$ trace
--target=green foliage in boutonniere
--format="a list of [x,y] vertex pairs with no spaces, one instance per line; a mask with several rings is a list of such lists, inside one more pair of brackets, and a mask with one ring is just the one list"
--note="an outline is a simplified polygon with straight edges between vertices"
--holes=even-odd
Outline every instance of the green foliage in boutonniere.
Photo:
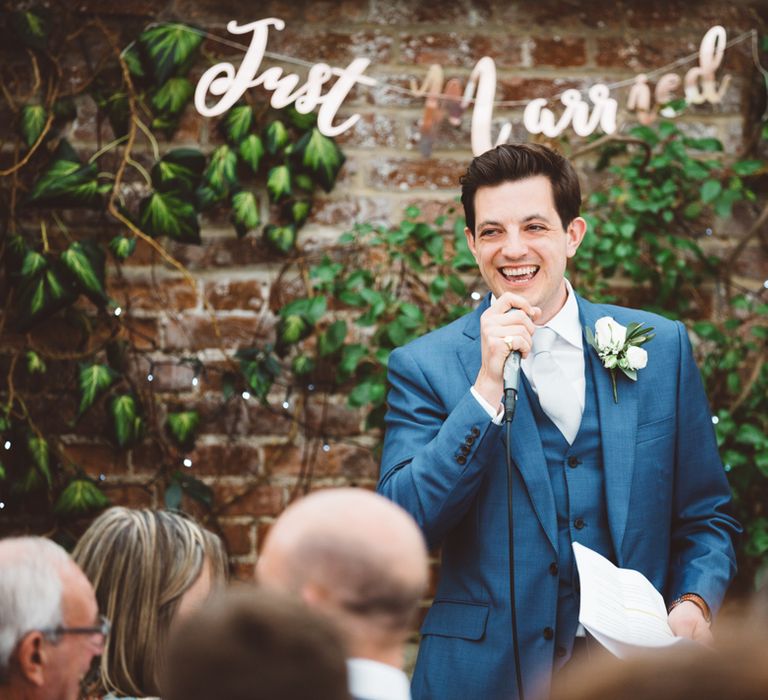
[[605,368],[609,370],[612,382],[614,401],[618,403],[616,379],[616,371],[619,370],[632,381],[637,381],[637,371],[647,366],[648,354],[640,346],[651,340],[655,335],[652,327],[644,327],[638,323],[630,323],[626,328],[618,323],[611,317],[606,316],[597,320],[594,334],[589,327],[585,327],[585,332],[588,343],[595,349]]

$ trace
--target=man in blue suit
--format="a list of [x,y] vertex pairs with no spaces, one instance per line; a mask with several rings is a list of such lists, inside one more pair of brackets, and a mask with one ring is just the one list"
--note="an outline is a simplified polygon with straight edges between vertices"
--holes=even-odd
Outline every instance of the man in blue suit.
[[[467,241],[491,293],[474,312],[393,352],[389,362],[390,395],[379,491],[407,509],[422,527],[431,548],[442,547],[441,575],[435,599],[422,627],[422,640],[413,682],[413,700],[492,700],[517,697],[515,659],[512,646],[505,444],[500,419],[503,363],[511,351],[521,352],[523,374],[511,438],[515,599],[522,679],[526,697],[546,689],[552,674],[568,661],[584,632],[578,625],[579,589],[571,542],[579,542],[603,554],[619,566],[641,571],[664,596],[669,606],[669,625],[676,634],[706,643],[710,639],[709,622],[736,570],[732,539],[741,529],[728,513],[729,489],[717,451],[709,408],[683,325],[642,311],[591,303],[576,294],[564,276],[567,259],[575,255],[586,232],[577,177],[569,161],[542,145],[502,145],[474,159],[461,181]],[[584,329],[607,328],[621,345],[622,328],[634,322],[655,327],[655,337],[633,358],[636,382],[618,373],[615,397],[609,372],[586,341]]]

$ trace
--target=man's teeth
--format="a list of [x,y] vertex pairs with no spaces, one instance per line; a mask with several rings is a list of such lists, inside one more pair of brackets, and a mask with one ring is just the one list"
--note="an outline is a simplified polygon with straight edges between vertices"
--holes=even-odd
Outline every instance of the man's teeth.
[[501,271],[504,276],[510,278],[514,277],[518,277],[529,276],[535,274],[538,270],[538,266],[525,266],[527,267],[507,268],[501,268]]

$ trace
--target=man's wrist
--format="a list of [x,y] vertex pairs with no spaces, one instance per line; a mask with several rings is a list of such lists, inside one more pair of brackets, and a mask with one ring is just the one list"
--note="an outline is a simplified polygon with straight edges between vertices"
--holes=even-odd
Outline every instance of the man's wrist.
[[697,606],[703,615],[705,621],[709,624],[711,621],[711,612],[709,607],[705,600],[702,597],[695,593],[688,592],[683,594],[676,599],[669,605],[668,610],[670,613],[679,605],[684,602],[690,602]]

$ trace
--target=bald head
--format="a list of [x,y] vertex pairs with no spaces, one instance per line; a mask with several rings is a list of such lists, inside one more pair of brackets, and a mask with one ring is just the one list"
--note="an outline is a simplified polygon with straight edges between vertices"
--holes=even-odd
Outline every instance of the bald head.
[[267,539],[258,563],[257,576],[264,585],[291,591],[311,605],[334,609],[345,616],[369,623],[373,627],[399,633],[406,633],[426,587],[428,574],[427,553],[423,537],[414,520],[401,508],[385,498],[366,490],[349,488],[325,490],[310,495],[289,507],[276,521]]

